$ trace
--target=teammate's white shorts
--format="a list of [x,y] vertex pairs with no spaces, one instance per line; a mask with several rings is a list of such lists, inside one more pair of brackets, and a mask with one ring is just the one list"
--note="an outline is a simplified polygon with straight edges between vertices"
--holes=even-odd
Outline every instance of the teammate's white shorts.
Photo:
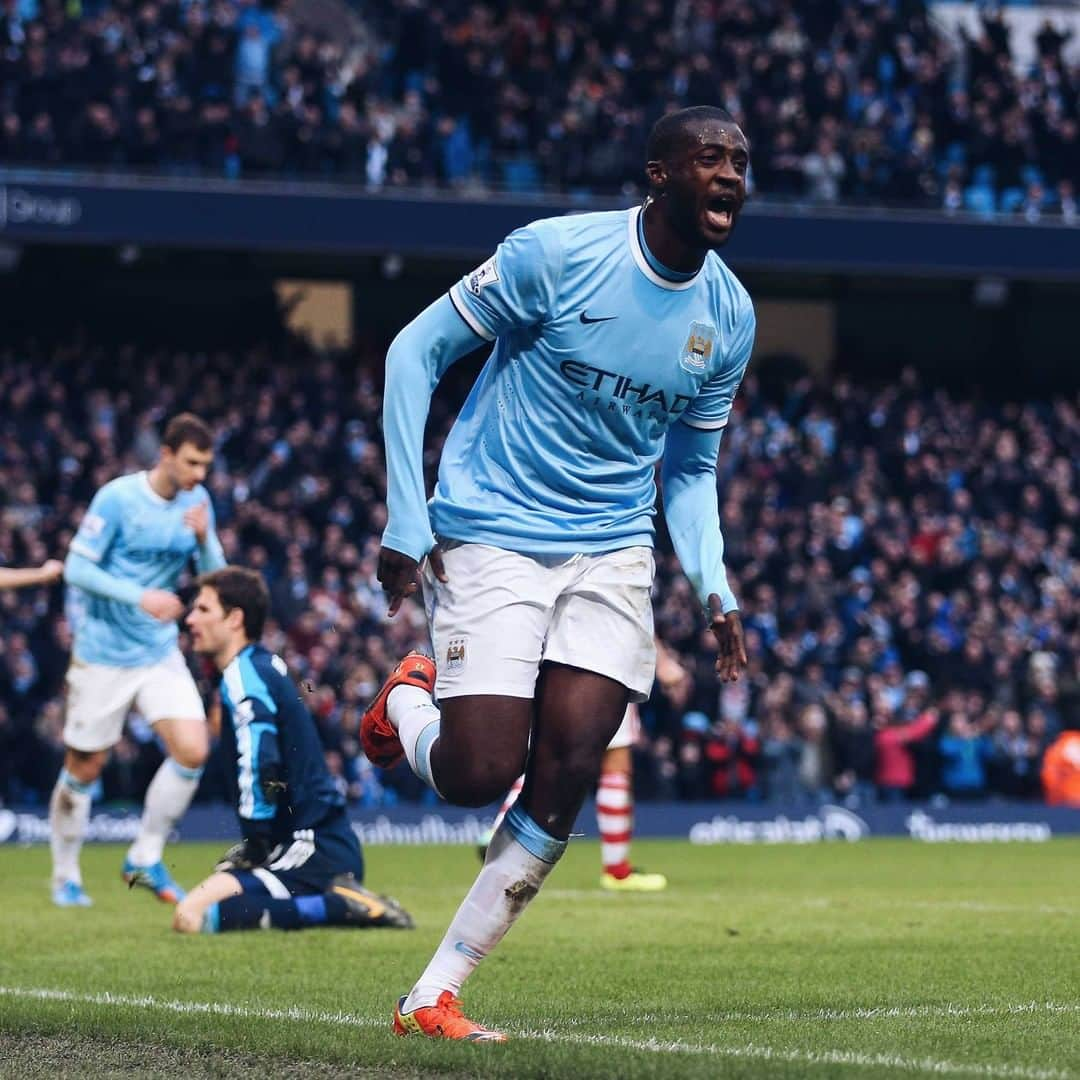
[[618,749],[630,747],[636,743],[640,727],[640,720],[638,706],[632,702],[627,709],[616,733],[608,745],[608,749]]
[[447,583],[438,582],[427,563],[423,575],[424,596],[437,667],[436,698],[483,694],[533,698],[540,665],[545,660],[599,673],[628,687],[632,701],[646,701],[654,681],[655,659],[651,597],[654,563],[652,549],[641,546],[598,555],[531,556],[477,543],[442,542]]
[[176,649],[154,665],[125,668],[85,663],[73,657],[66,677],[67,697],[63,740],[68,747],[86,752],[108,749],[119,741],[128,712],[135,707],[151,725],[163,719],[205,719],[204,704],[180,650]]

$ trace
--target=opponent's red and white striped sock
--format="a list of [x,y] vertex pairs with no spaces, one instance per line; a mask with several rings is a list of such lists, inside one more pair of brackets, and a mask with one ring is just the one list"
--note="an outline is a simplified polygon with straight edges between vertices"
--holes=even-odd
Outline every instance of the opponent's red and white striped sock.
[[505,816],[517,800],[523,788],[525,778],[523,774],[516,780],[507,793],[495,819],[492,828],[492,833],[497,830],[502,823]]
[[601,838],[602,865],[605,873],[622,880],[630,875],[629,851],[633,828],[633,794],[630,776],[620,772],[606,772],[601,774],[598,786],[596,806],[597,820]]

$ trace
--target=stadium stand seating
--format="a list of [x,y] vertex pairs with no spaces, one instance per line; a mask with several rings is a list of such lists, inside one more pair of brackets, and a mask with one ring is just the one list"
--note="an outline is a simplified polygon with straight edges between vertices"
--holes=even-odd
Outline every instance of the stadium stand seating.
[[362,4],[348,17],[362,32],[328,33],[324,3],[317,30],[300,7],[255,0],[84,0],[8,0],[0,17],[0,162],[253,178],[317,178],[379,187],[403,185],[635,195],[642,189],[641,162],[648,127],[664,109],[699,103],[723,104],[741,120],[753,141],[755,189],[763,198],[906,206],[1076,221],[1075,179],[1080,173],[1077,109],[1080,74],[1068,55],[1069,32],[1048,21],[1023,52],[1013,46],[1007,15],[984,9],[973,34],[935,24],[922,0],[877,4],[831,0],[806,7],[781,0],[680,2],[669,0],[553,0],[532,4],[415,0]]

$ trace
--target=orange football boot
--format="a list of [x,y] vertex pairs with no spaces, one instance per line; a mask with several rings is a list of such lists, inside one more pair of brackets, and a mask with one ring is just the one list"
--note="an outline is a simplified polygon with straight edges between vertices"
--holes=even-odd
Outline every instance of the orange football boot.
[[365,755],[375,765],[382,768],[391,768],[401,760],[404,754],[402,745],[387,715],[386,705],[389,694],[396,687],[403,684],[419,686],[429,693],[434,693],[436,673],[435,663],[431,658],[417,651],[412,651],[407,654],[393,670],[362,718],[360,726],[360,739]]
[[402,1037],[414,1034],[430,1037],[469,1041],[507,1042],[506,1034],[488,1029],[466,1018],[462,1012],[462,1003],[453,997],[451,991],[442,991],[435,1006],[418,1008],[409,1013],[401,1012],[407,996],[400,997],[394,1011],[393,1028],[395,1034]]

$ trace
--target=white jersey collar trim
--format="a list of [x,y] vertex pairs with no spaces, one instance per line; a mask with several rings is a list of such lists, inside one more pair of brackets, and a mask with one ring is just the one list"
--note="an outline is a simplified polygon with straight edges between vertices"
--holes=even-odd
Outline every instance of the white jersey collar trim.
[[641,247],[638,235],[637,223],[643,207],[636,207],[631,209],[628,218],[628,241],[633,258],[638,268],[650,282],[662,288],[673,291],[682,291],[693,287],[697,281],[701,271],[686,281],[678,282],[667,280],[656,273],[650,265]]
[[139,475],[146,494],[154,501],[161,505],[171,505],[173,501],[165,498],[154,490],[149,480],[149,470],[144,470]]

